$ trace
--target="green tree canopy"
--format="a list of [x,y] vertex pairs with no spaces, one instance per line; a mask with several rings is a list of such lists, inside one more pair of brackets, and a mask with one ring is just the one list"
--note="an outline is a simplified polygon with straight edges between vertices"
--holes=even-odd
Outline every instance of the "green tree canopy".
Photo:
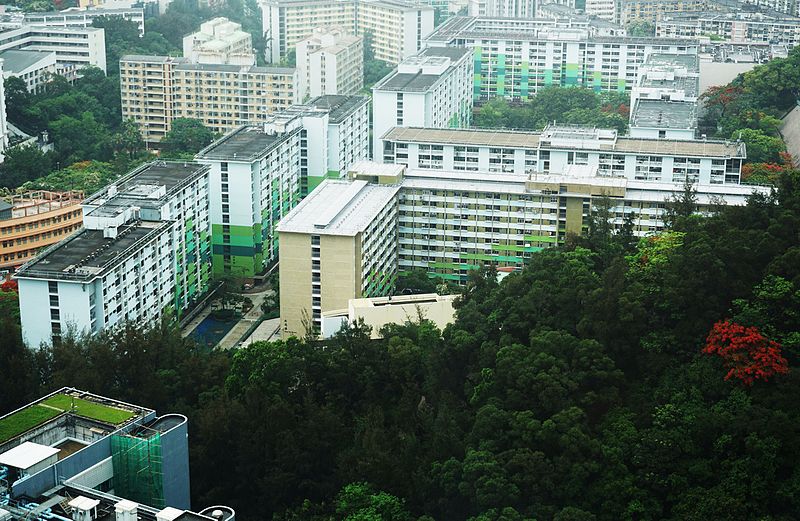
[[170,155],[180,154],[184,153],[195,154],[213,141],[215,137],[214,133],[206,127],[199,120],[187,118],[177,118],[172,121],[170,130],[161,141],[164,152]]

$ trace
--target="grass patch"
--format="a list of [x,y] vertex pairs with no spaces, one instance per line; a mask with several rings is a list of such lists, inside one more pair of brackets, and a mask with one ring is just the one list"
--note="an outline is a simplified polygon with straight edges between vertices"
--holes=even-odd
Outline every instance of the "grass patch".
[[41,403],[65,411],[70,411],[74,403],[75,408],[74,414],[87,418],[109,423],[116,425],[124,422],[136,415],[129,411],[119,409],[62,394],[58,394],[53,396]]
[[38,425],[59,415],[62,412],[36,404],[37,405],[29,407],[0,420],[0,443],[4,442],[37,426]]

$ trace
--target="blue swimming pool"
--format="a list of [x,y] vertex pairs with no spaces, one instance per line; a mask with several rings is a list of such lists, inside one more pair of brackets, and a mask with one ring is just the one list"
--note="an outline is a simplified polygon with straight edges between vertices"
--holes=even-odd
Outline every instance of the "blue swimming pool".
[[191,335],[199,344],[214,348],[220,341],[233,327],[239,320],[235,318],[231,319],[221,320],[209,315],[192,331]]

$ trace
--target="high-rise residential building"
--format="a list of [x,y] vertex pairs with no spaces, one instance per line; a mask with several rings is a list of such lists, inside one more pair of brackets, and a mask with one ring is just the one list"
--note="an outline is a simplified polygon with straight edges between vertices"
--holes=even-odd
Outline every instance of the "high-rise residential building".
[[[73,519],[83,521],[189,520],[196,521],[233,521],[234,512],[230,507],[218,506],[197,512],[190,511],[188,424],[186,416],[172,413],[158,414],[155,410],[73,388],[64,387],[0,417],[0,464],[3,468],[3,499],[0,516],[3,520],[22,519],[37,521]],[[211,516],[213,509],[220,510],[221,517]]]
[[210,208],[213,274],[253,278],[278,259],[277,223],[307,194],[328,177],[337,178],[353,164],[368,158],[368,98],[352,96],[322,96],[304,105],[296,105],[276,115],[262,125],[239,128],[198,153],[196,160],[210,166]]
[[574,10],[576,9],[576,0],[547,0],[543,2],[537,2],[536,9],[536,18],[539,18],[543,17],[543,11],[547,10],[553,6],[562,6]]
[[[407,168],[403,165],[366,163],[355,165],[350,174],[350,184],[362,181],[397,189],[398,216],[396,232],[387,229],[385,233],[396,241],[399,277],[414,269],[423,269],[432,277],[463,283],[471,271],[490,263],[504,269],[519,269],[534,252],[562,243],[569,234],[580,234],[588,227],[593,208],[601,201],[607,209],[611,225],[620,229],[627,221],[633,224],[635,234],[641,236],[663,229],[667,199],[683,190],[684,181],[633,177],[601,173],[597,163],[556,161],[551,171],[522,173],[518,171],[469,171],[444,168]],[[281,234],[281,318],[285,335],[303,335],[315,322],[312,312],[317,307],[330,318],[347,308],[343,303],[314,299],[314,295],[325,293],[326,283],[319,275],[327,263],[335,262],[349,270],[353,265],[343,263],[344,252],[338,255],[315,244],[313,220],[306,223],[302,240],[290,250],[289,266],[284,268],[284,238]],[[688,158],[682,179],[695,177],[698,209],[703,214],[719,204],[742,205],[753,192],[767,194],[769,188],[736,184],[710,184],[691,172],[697,165]],[[511,151],[532,137],[523,134],[503,133],[469,135],[470,131],[439,131],[456,140],[456,149],[468,143],[492,149],[506,145]],[[574,160],[582,137],[578,129],[561,129],[567,136],[555,136],[565,148],[562,160]],[[337,226],[347,226],[348,210],[337,212]],[[340,180],[342,192],[364,190],[362,185],[348,187]],[[696,142],[685,142],[686,154],[697,153],[689,150]],[[337,288],[340,295],[352,295],[353,290]],[[352,245],[346,244],[345,248],[352,259]],[[283,285],[285,269],[288,283]],[[283,307],[284,298],[291,304]],[[664,141],[652,140],[663,146]]]
[[405,60],[390,74],[373,86],[373,154],[379,154],[380,137],[393,126],[413,126],[458,128],[468,126],[471,118],[473,98],[472,80],[473,74],[472,54],[468,49],[454,47],[426,48],[415,56]]
[[426,40],[429,47],[457,46],[464,45],[472,50],[474,59],[474,97],[476,101],[485,101],[496,96],[525,101],[543,86],[582,86],[599,91],[627,91],[631,89],[638,75],[638,69],[648,55],[657,53],[698,55],[698,41],[675,38],[646,38],[615,36],[591,36],[600,32],[608,31],[610,27],[593,25],[590,20],[581,28],[564,28],[564,24],[557,20],[517,20],[456,17],[444,23]]
[[395,64],[418,52],[422,45],[422,41],[433,29],[433,10],[430,6],[398,0],[261,0],[260,5],[262,11],[263,29],[267,43],[267,59],[275,63],[286,57],[298,42],[311,36],[317,27],[336,26],[353,35],[362,37],[370,45],[375,58]]
[[0,52],[11,50],[27,50],[43,52],[55,52],[57,73],[73,80],[77,75],[77,71],[87,66],[94,66],[106,71],[106,60],[105,37],[104,29],[92,27],[57,27],[27,26],[0,32]]
[[15,276],[19,283],[20,311],[23,338],[29,346],[36,347],[43,343],[58,342],[65,331],[90,333],[126,321],[150,323],[169,313],[177,317],[208,288],[211,269],[208,167],[197,163],[159,161],[143,165],[83,202],[83,229],[45,250],[18,270]]
[[[320,332],[323,312],[347,307],[350,299],[391,294],[397,277],[397,194],[399,186],[384,186],[363,181],[328,180],[324,182],[281,220],[278,229],[280,237],[280,261],[281,329],[283,336],[303,336],[307,333]],[[380,165],[371,172],[377,178],[384,174],[392,178],[396,176],[395,170],[403,168],[395,165]]]
[[12,50],[0,52],[0,57],[3,61],[2,69],[4,80],[12,75],[25,81],[28,92],[35,94],[41,92],[52,74],[57,73],[56,56],[55,52],[47,52]]
[[519,18],[536,18],[536,0],[470,0],[468,6],[468,12],[470,16],[504,17]]
[[256,61],[252,43],[251,35],[241,30],[241,25],[221,16],[202,23],[199,30],[183,37],[183,56],[193,63],[250,65],[255,65]]
[[601,19],[615,23],[619,23],[620,19],[620,15],[619,11],[621,7],[621,0],[585,0],[585,13],[590,16],[594,16]]
[[663,17],[658,22],[656,28],[658,36],[674,38],[696,38],[704,36],[719,37],[728,43],[743,44],[763,44],[795,46],[800,44],[800,19],[792,16],[772,15],[762,13],[742,12],[727,13],[707,12],[705,13],[679,13]]
[[170,129],[174,118],[191,118],[201,120],[205,126],[218,133],[226,133],[242,125],[263,122],[271,115],[299,102],[297,86],[297,72],[295,68],[246,66],[226,64],[193,64],[186,58],[127,55],[120,60],[120,78],[122,117],[136,121],[145,141],[158,143]]
[[84,28],[91,27],[95,19],[102,17],[119,17],[137,24],[140,36],[144,36],[145,28],[145,19],[144,10],[140,7],[104,9],[73,7],[57,11],[43,12],[29,12],[24,14],[23,25],[72,28]]
[[316,28],[311,36],[298,42],[296,46],[296,64],[298,71],[298,86],[301,100],[326,95],[346,95],[355,94],[363,88],[364,65],[363,39],[348,34],[340,28]]
[[46,191],[32,191],[21,194],[13,195],[4,201],[0,201],[0,270],[11,270],[23,264],[32,258],[41,250],[61,240],[81,227],[82,215],[80,204],[83,198],[83,193],[78,191],[54,192]]
[[716,8],[716,3],[712,0],[622,0],[618,8],[618,17],[617,22],[625,25],[635,22],[645,22],[653,25],[664,17],[679,13],[694,13],[706,11]]
[[469,172],[506,173],[517,175],[559,173],[571,166],[589,166],[597,169],[597,176],[622,177],[632,181],[645,181],[682,184],[687,180],[702,185],[739,185],[741,181],[741,165],[746,156],[745,145],[740,142],[705,140],[650,139],[616,135],[616,130],[575,127],[550,127],[541,132],[528,132],[450,129],[398,128],[390,129],[383,137],[383,162],[408,165],[412,169],[438,169]]
[[300,156],[302,125],[296,125],[281,132],[271,131],[261,125],[240,128],[214,143],[199,153],[196,159],[210,166],[209,189],[213,273],[251,279],[277,258],[277,237],[273,230],[281,218],[300,201]]
[[744,3],[766,11],[773,11],[793,16],[800,16],[800,3],[796,0],[740,0]]

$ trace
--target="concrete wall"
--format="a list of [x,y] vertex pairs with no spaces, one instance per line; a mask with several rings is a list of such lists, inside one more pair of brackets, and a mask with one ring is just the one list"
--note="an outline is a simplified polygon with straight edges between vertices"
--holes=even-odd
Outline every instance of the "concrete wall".
[[280,233],[279,239],[280,298],[281,331],[284,338],[294,335],[300,337],[305,333],[302,323],[304,312],[310,320],[311,316],[311,248],[310,237],[304,234],[290,233]]
[[787,149],[794,159],[795,165],[800,164],[800,107],[796,107],[785,116],[779,130],[787,146]]

